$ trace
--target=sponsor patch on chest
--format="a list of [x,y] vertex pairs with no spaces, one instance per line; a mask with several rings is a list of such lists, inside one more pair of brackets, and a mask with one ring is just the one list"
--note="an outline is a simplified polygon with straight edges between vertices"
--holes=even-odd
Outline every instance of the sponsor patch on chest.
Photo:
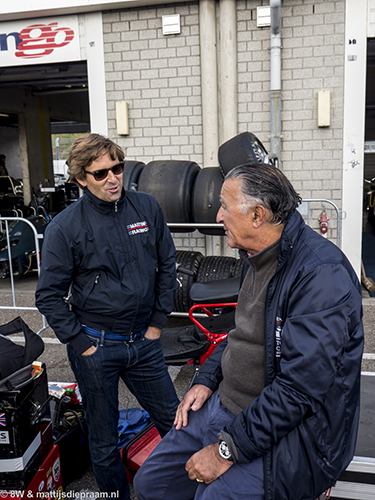
[[283,321],[280,317],[276,317],[276,325],[275,338],[276,342],[275,343],[275,347],[276,351],[275,354],[277,358],[281,357],[282,334],[283,332]]
[[126,227],[129,235],[135,235],[140,233],[144,233],[149,231],[149,227],[147,221],[139,221],[141,222],[137,222],[130,224],[129,223]]

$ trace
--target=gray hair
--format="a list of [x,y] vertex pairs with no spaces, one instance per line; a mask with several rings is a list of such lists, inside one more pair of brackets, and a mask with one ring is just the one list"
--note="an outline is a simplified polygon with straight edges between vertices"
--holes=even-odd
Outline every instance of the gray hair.
[[242,179],[241,190],[243,198],[244,214],[257,203],[263,206],[271,213],[271,220],[268,221],[274,225],[285,224],[289,216],[298,206],[302,201],[300,196],[296,192],[290,182],[282,172],[271,164],[255,163],[235,167],[227,173],[225,180],[234,179]]

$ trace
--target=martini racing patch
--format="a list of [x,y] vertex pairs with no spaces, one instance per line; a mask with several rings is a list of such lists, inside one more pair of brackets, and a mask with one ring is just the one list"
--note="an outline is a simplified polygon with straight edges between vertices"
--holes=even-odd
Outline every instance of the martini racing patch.
[[149,227],[147,221],[140,221],[142,222],[138,222],[127,225],[126,227],[129,235],[135,235],[140,233],[144,233],[149,231]]

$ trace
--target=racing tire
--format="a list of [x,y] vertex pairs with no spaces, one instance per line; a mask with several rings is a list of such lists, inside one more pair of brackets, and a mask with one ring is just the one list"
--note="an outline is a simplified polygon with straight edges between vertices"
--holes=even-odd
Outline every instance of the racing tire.
[[[200,170],[195,181],[192,196],[192,209],[193,221],[197,223],[215,223],[217,214],[220,207],[220,193],[224,178],[220,167],[207,167]],[[222,228],[200,228],[199,232],[203,234],[212,235],[224,235],[225,233]]]
[[123,176],[123,187],[127,190],[137,191],[138,187],[138,181],[140,174],[144,167],[145,163],[137,161],[125,161]]
[[244,165],[250,163],[270,163],[267,151],[257,137],[253,134],[249,132],[244,132],[232,138],[224,143],[219,147],[218,154],[219,164],[224,176],[233,168],[240,165]]
[[[198,173],[201,169],[197,163],[188,161],[170,160],[164,161],[153,161],[149,163],[143,168],[138,181],[138,191],[146,192],[154,196],[159,203],[163,211],[165,219],[167,223],[192,223],[191,198],[194,182]],[[193,229],[179,228],[171,228],[171,231],[186,232],[191,232]]]
[[239,259],[236,259],[233,257],[213,256],[209,256],[204,258],[200,264],[197,274],[196,281],[200,283],[224,279],[233,277],[238,275],[238,270],[237,268]]
[[188,312],[190,308],[193,304],[190,298],[190,288],[195,280],[201,263],[204,257],[202,253],[190,251],[176,251],[176,262],[184,268],[194,272],[194,276],[190,276],[186,274],[177,271],[177,275],[178,283],[175,295],[174,304],[174,311],[179,312]]
[[235,262],[231,272],[231,277],[237,277],[241,276],[242,272],[242,269],[244,261],[240,258],[235,260],[237,261]]

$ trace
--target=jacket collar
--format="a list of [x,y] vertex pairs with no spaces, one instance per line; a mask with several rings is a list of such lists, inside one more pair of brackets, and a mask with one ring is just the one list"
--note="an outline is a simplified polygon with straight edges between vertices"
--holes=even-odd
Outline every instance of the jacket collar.
[[84,189],[84,195],[86,202],[96,210],[101,213],[109,215],[114,213],[114,211],[121,211],[125,204],[126,197],[126,193],[124,187],[122,190],[121,196],[118,201],[112,202],[107,202],[102,200],[97,197],[86,187]]
[[279,261],[279,265],[283,264],[292,249],[298,240],[301,236],[301,233],[305,227],[305,223],[302,217],[299,212],[296,210],[291,213],[286,223],[281,236],[280,242]]

